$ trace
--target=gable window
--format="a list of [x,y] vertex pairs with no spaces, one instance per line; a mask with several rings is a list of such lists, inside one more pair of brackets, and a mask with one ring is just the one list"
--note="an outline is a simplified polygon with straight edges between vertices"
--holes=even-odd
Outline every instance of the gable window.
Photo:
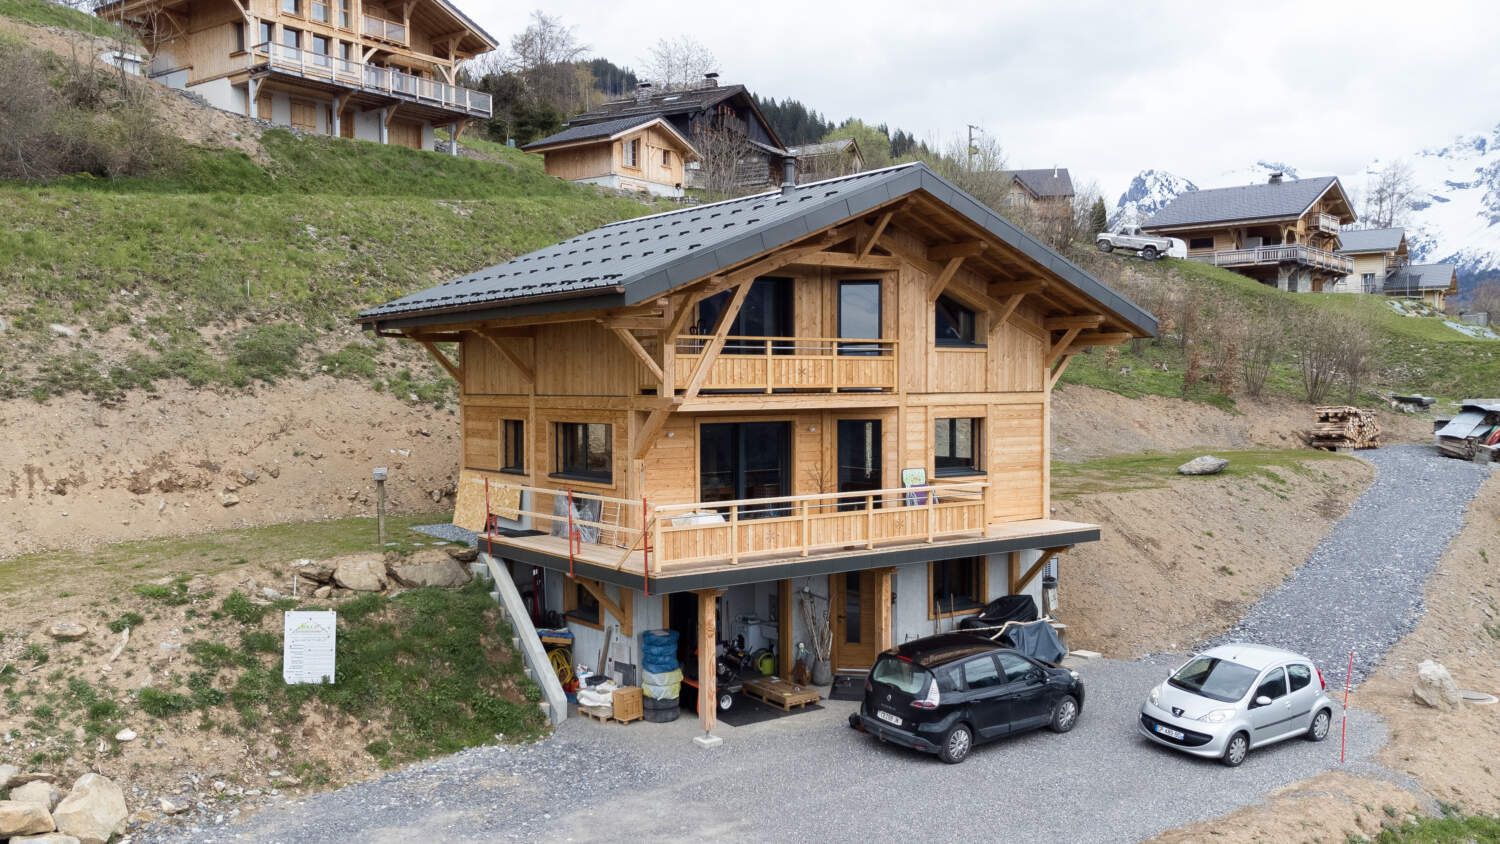
[[622,166],[634,168],[638,167],[639,139],[623,141],[621,146],[622,154]]
[[948,296],[939,296],[935,306],[935,341],[937,345],[944,346],[976,345],[975,316],[974,311]]
[[504,420],[502,427],[502,456],[500,471],[511,473],[522,474],[525,470],[524,422],[520,420]]
[[935,421],[934,440],[934,467],[936,476],[977,474],[981,472],[980,462],[978,458],[981,420],[974,418],[940,418]]
[[662,152],[662,159],[661,163],[663,167],[671,167],[671,151],[663,149]]
[[1189,239],[1188,248],[1194,250],[1213,250],[1215,241],[1213,237],[1195,237]]
[[982,608],[986,602],[987,589],[986,558],[981,556],[935,561],[929,564],[929,593],[931,600],[929,611],[929,618],[945,617],[973,613]]
[[596,423],[556,423],[555,476],[608,483],[612,480],[612,425]]

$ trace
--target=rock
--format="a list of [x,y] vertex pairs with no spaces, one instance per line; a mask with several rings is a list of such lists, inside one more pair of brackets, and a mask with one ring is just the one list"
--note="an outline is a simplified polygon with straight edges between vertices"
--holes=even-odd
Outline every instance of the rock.
[[17,787],[11,790],[9,800],[16,802],[28,803],[40,806],[50,813],[64,797],[62,790],[52,783],[37,781]]
[[332,582],[338,560],[318,561],[307,559],[296,560],[290,565],[294,574],[316,583],[324,584]]
[[237,505],[239,502],[239,498],[233,493],[226,492],[220,496],[220,500],[223,507],[231,507]]
[[180,814],[189,810],[190,806],[186,801],[181,802],[177,802],[165,797],[161,797],[159,801],[159,807],[163,814],[170,815]]
[[273,465],[265,470],[268,475],[274,479],[279,478],[280,473],[279,466],[273,464]]
[[221,794],[227,790],[228,786],[224,781],[216,780],[211,784],[214,791]]
[[55,829],[52,817],[45,808],[34,803],[11,800],[0,801],[0,838],[51,832]]
[[12,788],[32,782],[38,781],[52,783],[56,783],[58,779],[57,775],[49,772],[38,772],[35,771],[18,773],[12,776],[10,784]]
[[186,584],[186,595],[193,597],[204,595],[212,592],[212,585],[208,579],[201,575],[194,575]]
[[331,595],[333,591],[333,587],[330,585],[323,585],[314,590],[313,597],[319,599],[328,599]]
[[267,600],[274,601],[281,599],[282,595],[279,591],[271,587],[267,586],[262,589],[262,594]]
[[79,839],[74,836],[53,832],[37,836],[15,837],[10,839],[12,844],[80,844]]
[[49,324],[49,329],[55,336],[71,338],[76,336],[75,330],[65,325],[58,323]]
[[1204,455],[1194,459],[1178,467],[1178,474],[1195,476],[1219,474],[1229,465],[1229,460],[1208,455]]
[[115,736],[116,741],[127,742],[132,741],[137,737],[137,733],[131,729],[125,728],[118,732]]
[[446,553],[455,560],[461,563],[468,563],[476,561],[480,550],[476,547],[456,546],[445,548]]
[[128,812],[121,789],[109,779],[98,774],[88,773],[80,777],[52,815],[58,831],[76,837],[81,844],[106,844],[113,835],[123,834]]
[[258,474],[251,470],[246,469],[241,471],[241,478],[246,485],[254,484],[258,478]]
[[1430,660],[1424,660],[1418,665],[1417,679],[1413,687],[1413,695],[1421,702],[1431,707],[1447,710],[1459,708],[1462,704],[1462,698],[1455,682],[1448,670],[1440,663]]
[[390,566],[391,573],[397,582],[412,588],[423,587],[457,588],[466,585],[470,579],[468,571],[457,561],[440,549],[427,549],[414,554],[405,561]]
[[63,641],[71,641],[81,639],[88,635],[88,628],[80,623],[69,620],[55,622],[48,630],[48,634],[55,639]]
[[375,592],[384,590],[389,585],[384,561],[378,557],[359,555],[340,558],[334,573],[334,580],[340,586],[354,591]]
[[[17,766],[8,764],[0,764],[0,791],[13,785],[13,778],[17,777],[21,772]],[[7,733],[7,738],[9,737],[9,733]]]

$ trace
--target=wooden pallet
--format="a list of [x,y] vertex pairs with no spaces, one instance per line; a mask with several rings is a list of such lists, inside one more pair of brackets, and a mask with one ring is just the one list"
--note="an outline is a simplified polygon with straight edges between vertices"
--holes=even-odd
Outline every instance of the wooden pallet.
[[615,716],[612,707],[600,707],[578,706],[577,710],[579,714],[601,723],[610,723],[629,724],[644,717],[640,714],[636,714],[632,717],[619,718]]
[[742,689],[743,693],[757,700],[786,711],[817,703],[822,699],[819,693],[809,688],[803,687],[778,679],[765,678],[745,682]]

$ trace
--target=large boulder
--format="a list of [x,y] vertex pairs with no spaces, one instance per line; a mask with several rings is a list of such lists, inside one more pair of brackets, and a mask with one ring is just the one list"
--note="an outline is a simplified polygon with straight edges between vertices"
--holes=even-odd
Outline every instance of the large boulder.
[[10,801],[30,803],[41,806],[46,809],[49,813],[54,810],[64,797],[64,792],[54,784],[41,781],[35,781],[18,787],[11,790]]
[[1219,474],[1229,465],[1229,460],[1208,455],[1203,455],[1177,467],[1178,474],[1194,476]]
[[462,546],[450,546],[444,549],[447,554],[460,563],[468,563],[476,561],[480,550],[476,547]]
[[356,555],[338,558],[333,577],[336,584],[351,591],[376,592],[384,590],[389,585],[384,559],[371,555]]
[[14,779],[20,775],[21,771],[17,766],[8,764],[0,764],[0,790],[11,787]]
[[37,836],[15,837],[10,839],[11,844],[81,844],[80,840],[74,836],[53,832]]
[[89,772],[78,779],[72,789],[51,815],[58,831],[76,837],[81,844],[106,844],[113,834],[123,834],[128,813],[122,790],[108,778]]
[[11,800],[2,800],[0,804],[0,839],[16,836],[51,832],[55,828],[53,818],[46,809],[33,803]]
[[440,549],[428,549],[415,553],[404,561],[389,565],[390,574],[402,585],[413,588],[424,587],[457,588],[468,584],[470,577],[468,571],[455,559]]
[[1418,665],[1417,679],[1413,687],[1413,695],[1421,702],[1432,707],[1445,710],[1459,708],[1462,703],[1462,697],[1456,684],[1449,671],[1440,663],[1430,660],[1425,660]]
[[332,583],[338,559],[322,561],[307,559],[301,559],[291,563],[291,568],[294,574],[318,584],[327,584]]

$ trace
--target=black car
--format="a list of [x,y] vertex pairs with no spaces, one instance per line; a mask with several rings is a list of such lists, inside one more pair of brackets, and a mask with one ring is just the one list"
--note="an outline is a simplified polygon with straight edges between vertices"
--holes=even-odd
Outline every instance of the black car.
[[889,742],[936,754],[946,763],[962,762],[975,744],[1045,726],[1056,732],[1068,732],[1076,723],[1084,701],[1084,685],[1076,672],[1040,662],[974,633],[955,632],[914,640],[880,654],[867,678],[864,699],[859,713],[850,717],[851,726]]

